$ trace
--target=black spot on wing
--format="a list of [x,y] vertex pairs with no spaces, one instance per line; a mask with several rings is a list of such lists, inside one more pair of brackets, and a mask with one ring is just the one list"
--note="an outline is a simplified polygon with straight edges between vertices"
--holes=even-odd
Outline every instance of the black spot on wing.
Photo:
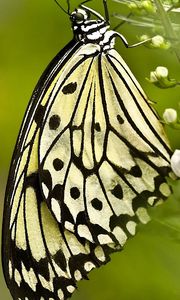
[[123,197],[123,191],[121,186],[119,185],[121,184],[117,184],[114,188],[115,189],[111,190],[111,193],[117,198],[122,199]]
[[119,123],[119,124],[123,124],[124,123],[124,119],[119,115],[117,115],[117,119]]
[[40,127],[40,125],[41,125],[44,114],[44,106],[40,105],[39,105],[35,113],[34,119],[37,125]]
[[56,171],[60,171],[63,167],[64,165],[63,161],[57,158],[53,160],[53,166]]
[[97,210],[101,211],[103,207],[102,203],[99,199],[95,198],[91,201],[91,203],[94,209],[95,208]]
[[65,86],[64,86],[62,90],[63,94],[72,94],[76,91],[77,87],[77,83],[76,82],[72,82],[70,83]]
[[142,176],[142,172],[139,166],[135,165],[137,166],[133,166],[131,169],[129,173],[133,176],[136,177],[141,177]]
[[94,124],[94,129],[99,132],[101,131],[101,128],[99,123],[98,122]]
[[55,130],[59,127],[60,123],[60,119],[59,115],[54,115],[50,117],[49,122],[49,126],[50,130]]
[[80,195],[80,192],[78,188],[76,187],[72,187],[70,190],[70,194],[73,199],[78,199]]

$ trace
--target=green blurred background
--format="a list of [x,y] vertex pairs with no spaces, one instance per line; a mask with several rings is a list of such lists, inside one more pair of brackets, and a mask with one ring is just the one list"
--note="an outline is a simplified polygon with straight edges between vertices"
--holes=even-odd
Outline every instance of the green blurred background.
[[[2,216],[4,192],[12,153],[24,112],[33,89],[38,79],[48,63],[56,54],[72,37],[68,16],[64,14],[52,0],[13,0],[0,0],[0,123],[0,190],[1,218]],[[131,300],[180,300],[180,294],[180,183],[176,182],[174,186],[174,195],[164,205],[151,210],[152,220],[148,225],[139,227],[139,232],[136,237],[128,242],[124,251],[113,255],[111,263],[101,269],[93,271],[90,275],[90,281],[80,282],[78,291],[73,295],[72,300],[112,300],[116,299]],[[142,46],[134,49],[127,49],[117,40],[117,48],[147,93],[150,99],[157,101],[157,108],[160,115],[166,107],[173,107],[177,109],[179,98],[179,88],[161,90],[149,84],[145,78],[149,76],[150,71],[161,65],[168,67],[172,77],[180,78],[180,67],[173,53],[169,51],[151,50]],[[137,41],[136,36],[145,33],[146,30],[135,28],[129,25],[119,28],[131,45]],[[167,129],[172,148],[180,148],[180,132]],[[11,298],[4,282],[3,275],[1,270],[0,283],[1,299],[10,300]],[[127,13],[124,7],[109,0],[110,12]],[[103,14],[102,2],[95,0],[89,5]],[[80,2],[72,0],[72,9]],[[112,26],[119,22],[112,17]],[[62,0],[61,2],[64,6],[66,2]]]

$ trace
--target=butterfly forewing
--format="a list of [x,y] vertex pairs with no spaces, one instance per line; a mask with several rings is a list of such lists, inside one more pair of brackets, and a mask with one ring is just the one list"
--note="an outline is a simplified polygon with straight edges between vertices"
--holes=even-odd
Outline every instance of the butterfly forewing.
[[[162,127],[156,115],[149,105],[141,88],[120,56],[113,49],[110,54],[99,53],[95,56],[91,53],[87,53],[80,48],[74,58],[60,78],[50,99],[52,104],[48,109],[40,141],[40,162],[42,167],[41,178],[44,196],[57,221],[66,229],[91,242],[105,244],[123,245],[131,232],[128,223],[135,227],[139,217],[144,223],[149,219],[144,208],[149,204],[154,204],[170,195],[170,190],[166,184],[165,175],[169,174],[169,156],[170,152],[167,140]],[[143,218],[139,213],[143,211]],[[82,80],[81,74],[85,74]]]

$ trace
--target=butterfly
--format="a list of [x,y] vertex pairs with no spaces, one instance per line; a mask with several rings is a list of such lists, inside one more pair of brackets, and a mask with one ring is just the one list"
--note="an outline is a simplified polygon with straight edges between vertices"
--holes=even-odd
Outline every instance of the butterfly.
[[13,155],[5,197],[2,246],[3,268],[6,282],[14,300],[47,299],[65,300],[70,297],[81,279],[86,279],[91,270],[107,263],[110,259],[110,254],[121,250],[129,237],[134,236],[138,222],[146,223],[149,219],[147,208],[162,202],[170,195],[171,190],[166,181],[171,171],[170,164],[171,151],[167,137],[157,115],[139,84],[122,58],[115,49],[115,39],[119,37],[128,48],[127,42],[121,34],[110,29],[107,4],[104,0],[105,18],[95,11],[82,4],[71,13],[68,1],[68,14],[70,18],[74,35],[72,40],[51,62],[41,77],[34,91],[26,112]]

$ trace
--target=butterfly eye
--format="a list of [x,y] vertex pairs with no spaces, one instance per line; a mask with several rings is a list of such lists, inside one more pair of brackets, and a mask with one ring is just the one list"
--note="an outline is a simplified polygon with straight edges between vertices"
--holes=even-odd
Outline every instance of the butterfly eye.
[[88,19],[89,16],[87,14],[85,10],[79,9],[77,10],[71,14],[71,19],[73,23],[80,24],[84,22],[84,21]]

